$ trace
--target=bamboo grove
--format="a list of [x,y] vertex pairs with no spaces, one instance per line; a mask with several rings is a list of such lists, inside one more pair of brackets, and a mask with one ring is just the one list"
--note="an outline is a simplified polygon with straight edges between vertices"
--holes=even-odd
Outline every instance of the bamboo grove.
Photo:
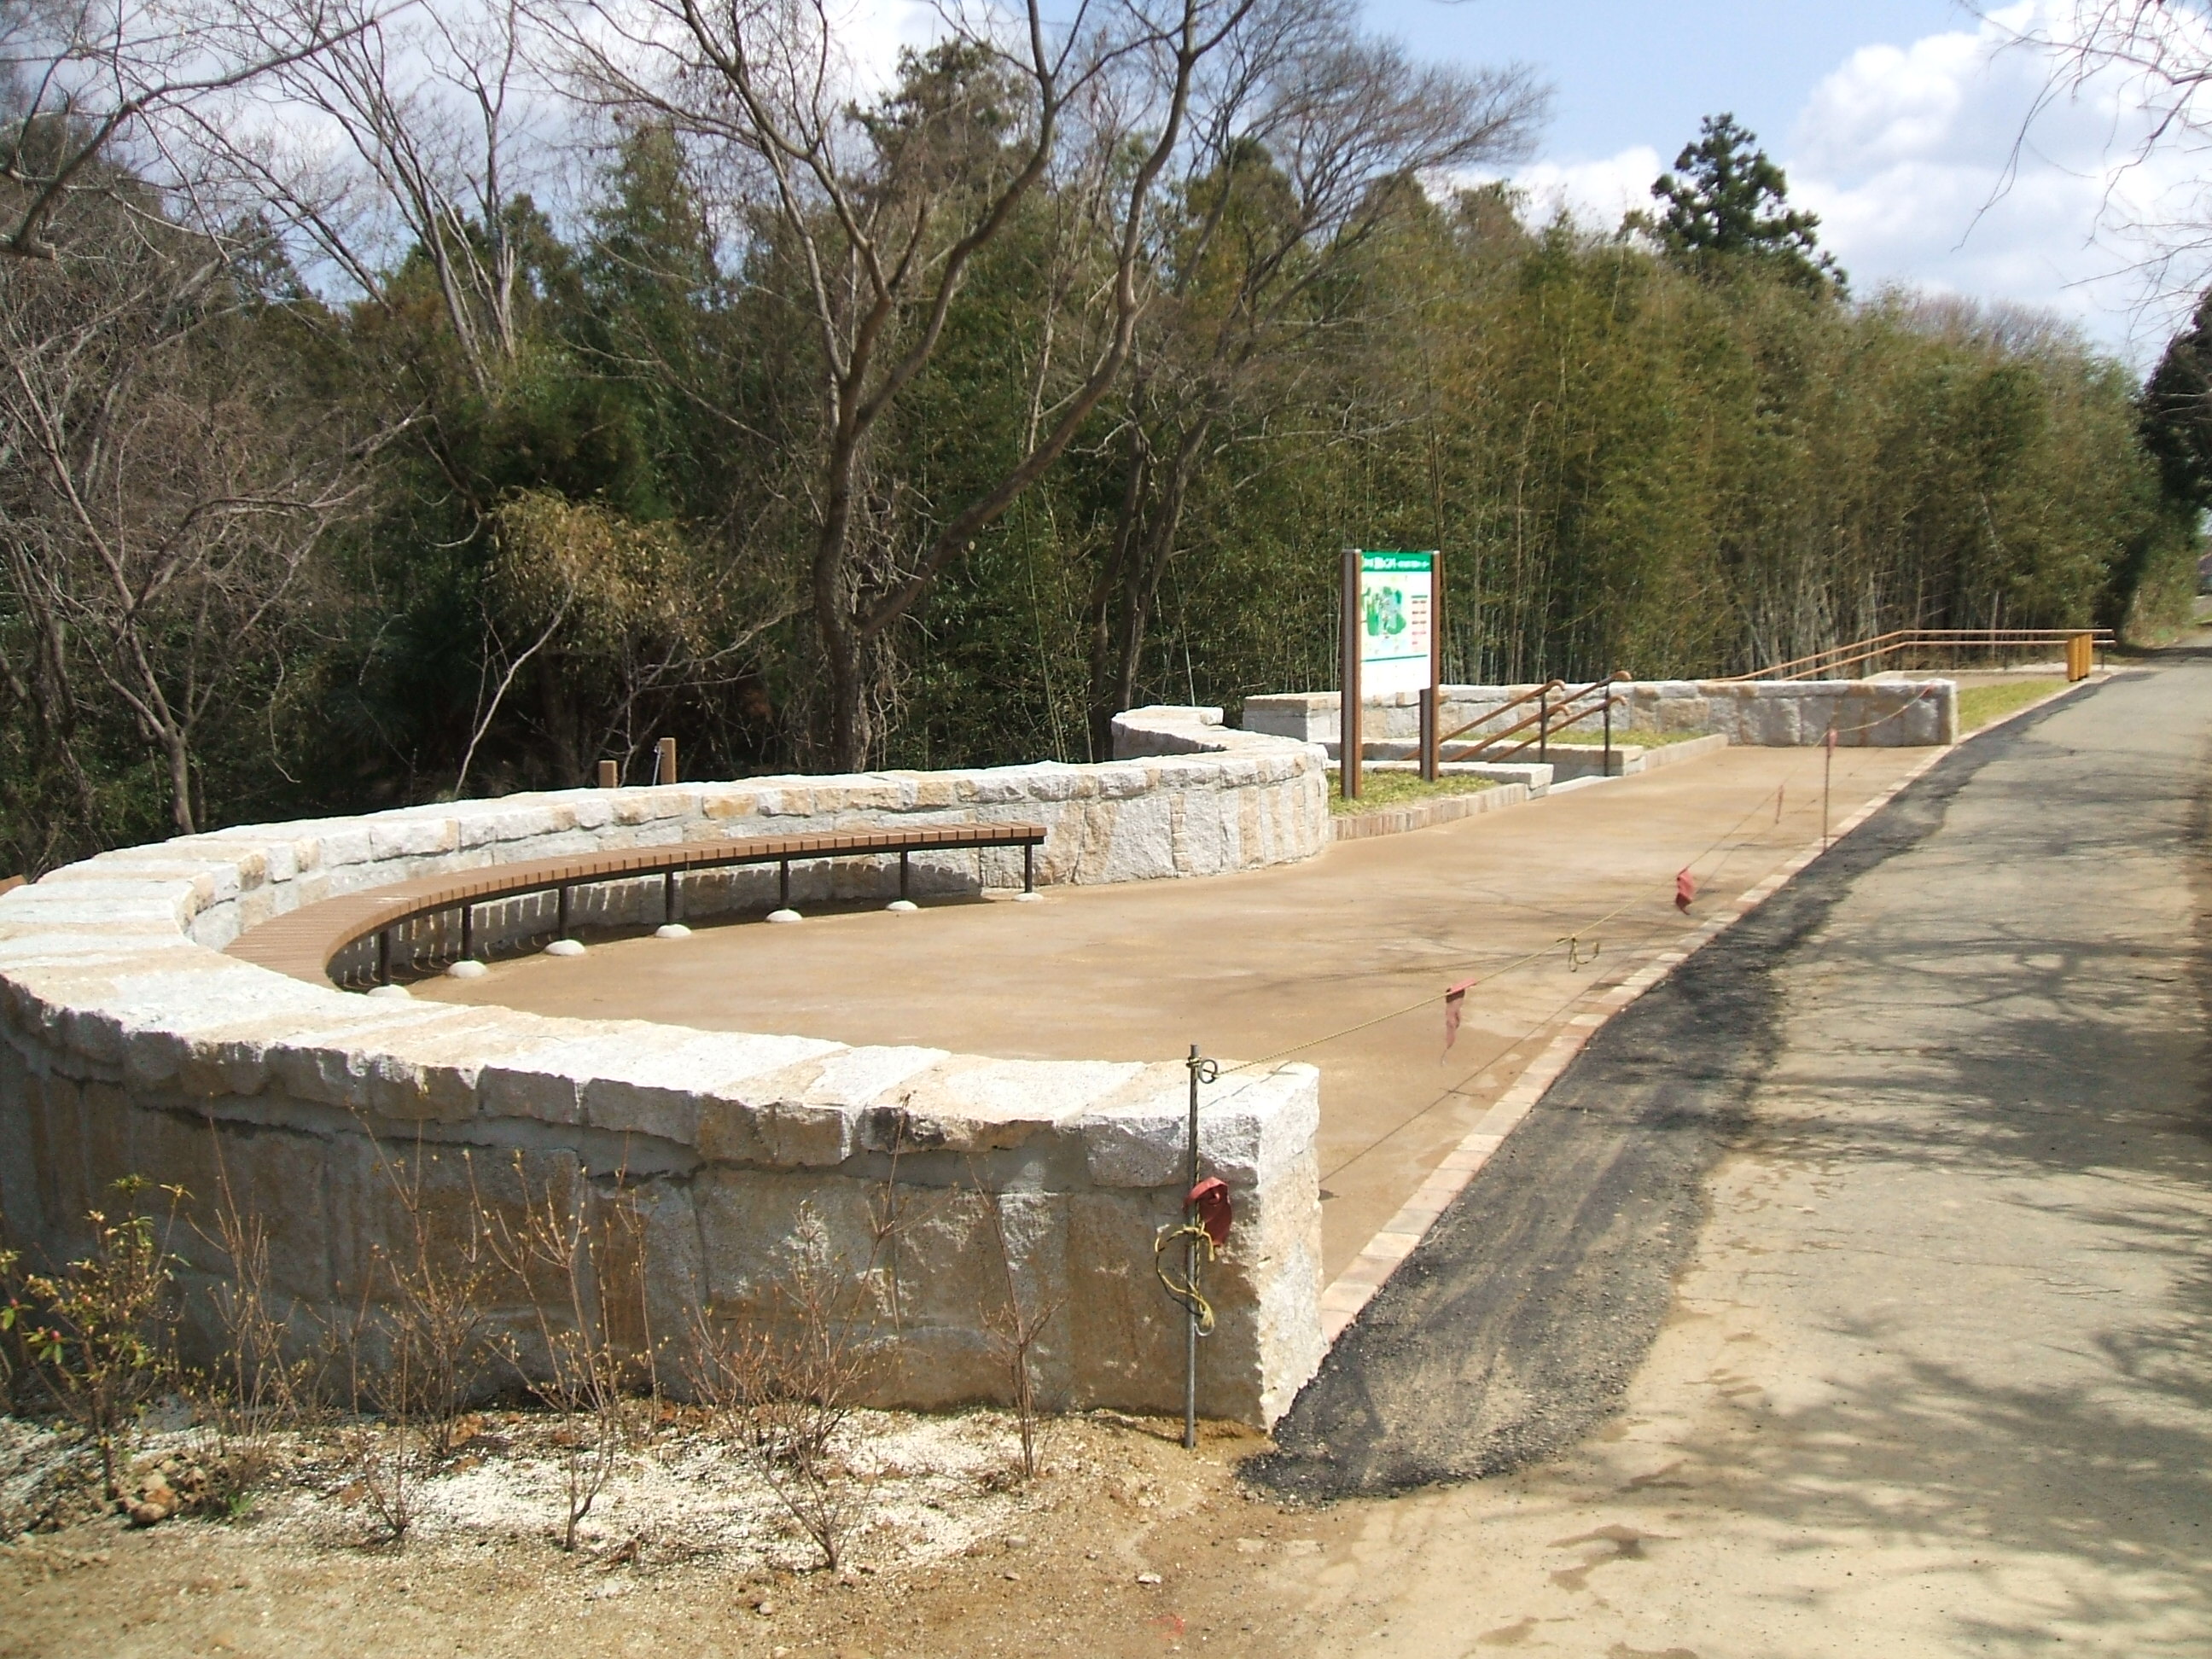
[[[678,737],[690,775],[1101,757],[1117,708],[1332,684],[1336,556],[1343,545],[1441,547],[1449,560],[1450,677],[1476,681],[1734,672],[1893,628],[2114,624],[2147,637],[2185,616],[2196,572],[2197,495],[2150,459],[2136,380],[2057,322],[2014,310],[1893,291],[1853,295],[1824,258],[1690,240],[1650,219],[1601,230],[1550,219],[1484,177],[1527,150],[1545,97],[1522,70],[1440,70],[1366,35],[1330,0],[1193,0],[950,38],[876,80],[805,81],[835,20],[789,7],[706,14],[641,5],[483,12],[474,33],[328,4],[202,10],[195,81],[137,38],[11,35],[0,293],[0,864],[32,873],[103,847],[240,821],[586,782],[602,758],[642,779],[656,738]],[[88,60],[112,71],[114,120],[48,94]],[[308,111],[326,142],[293,151],[256,111]]]

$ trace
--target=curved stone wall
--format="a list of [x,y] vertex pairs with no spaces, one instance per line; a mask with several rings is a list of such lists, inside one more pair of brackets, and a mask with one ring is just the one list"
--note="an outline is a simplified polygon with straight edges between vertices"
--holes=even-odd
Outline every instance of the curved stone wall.
[[[403,1165],[435,1209],[512,1200],[501,1183],[590,1180],[641,1216],[653,1328],[673,1333],[701,1303],[739,1309],[765,1295],[796,1219],[813,1213],[846,1260],[863,1261],[886,1195],[915,1205],[899,1243],[902,1296],[884,1398],[924,1407],[1003,1396],[1006,1377],[984,1325],[1006,1293],[982,1204],[997,1204],[1025,1297],[1064,1309],[1036,1356],[1044,1394],[1055,1405],[1174,1410],[1181,1401],[1181,1319],[1152,1277],[1153,1230],[1180,1214],[1185,1079],[1180,1064],[1003,1061],[918,1048],[891,1048],[365,998],[284,977],[220,953],[253,922],[328,896],[444,871],[622,846],[890,822],[983,817],[1045,823],[1042,884],[1206,875],[1312,856],[1329,836],[1322,757],[1308,745],[1221,729],[1218,710],[1145,709],[1121,718],[1121,745],[1154,757],[931,774],[893,773],[538,794],[220,832],[101,855],[0,897],[0,1201],[13,1236],[50,1256],[65,1255],[109,1180],[134,1172],[210,1196],[224,1180],[270,1224],[281,1294],[340,1314],[406,1227],[392,1170]],[[1281,1412],[1320,1359],[1316,1073],[1291,1066],[1227,1076],[1206,1091],[1204,1162],[1235,1191],[1239,1220],[1212,1280],[1220,1329],[1203,1348],[1202,1408],[1262,1424]],[[943,879],[1018,885],[1020,860],[992,854]]]

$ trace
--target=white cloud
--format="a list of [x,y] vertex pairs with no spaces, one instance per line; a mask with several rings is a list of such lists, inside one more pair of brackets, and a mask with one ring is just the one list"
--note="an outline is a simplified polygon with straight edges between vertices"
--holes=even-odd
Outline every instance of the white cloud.
[[1528,205],[1523,216],[1535,223],[1547,220],[1562,210],[1583,222],[1611,229],[1629,212],[1650,207],[1650,186],[1662,169],[1657,151],[1647,145],[1633,147],[1599,161],[1566,164],[1537,162],[1518,171],[1511,179],[1516,187],[1526,192]]
[[[2203,146],[2176,137],[2150,146],[2142,88],[2115,74],[2100,75],[2055,98],[2046,97],[2051,59],[2015,42],[2024,31],[2064,27],[2064,0],[2038,0],[2005,10],[1976,27],[1857,51],[1814,88],[1785,146],[1772,147],[1789,175],[1793,199],[1821,216],[1821,237],[1865,295],[1893,283],[2042,307],[2074,319],[2092,338],[2143,367],[2156,357],[2179,309],[2207,276],[2204,262],[2157,263],[2182,240],[2175,227],[2206,222]],[[1591,225],[1611,228],[1628,208],[1644,205],[1659,157],[1640,147],[1598,161],[1534,165],[1515,177],[1542,209],[1561,201]]]

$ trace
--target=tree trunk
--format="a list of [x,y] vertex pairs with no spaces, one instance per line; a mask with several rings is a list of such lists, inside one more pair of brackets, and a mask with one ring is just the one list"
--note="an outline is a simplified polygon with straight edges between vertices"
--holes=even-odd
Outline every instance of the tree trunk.
[[190,747],[182,733],[165,727],[158,735],[164,753],[172,798],[172,821],[177,835],[188,836],[196,833],[192,806]]
[[1134,702],[1144,652],[1160,584],[1173,555],[1188,489],[1213,419],[1204,414],[1178,436],[1164,469],[1154,465],[1155,451],[1143,440],[1133,440],[1132,467],[1109,561],[1092,598],[1090,715],[1094,754],[1110,758],[1112,720]]

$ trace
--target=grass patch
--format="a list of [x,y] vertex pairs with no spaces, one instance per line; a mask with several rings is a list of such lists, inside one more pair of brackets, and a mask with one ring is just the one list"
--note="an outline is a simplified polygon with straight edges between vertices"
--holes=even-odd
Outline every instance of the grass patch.
[[1330,811],[1340,814],[1381,810],[1440,797],[1478,793],[1495,787],[1495,781],[1470,775],[1448,775],[1431,784],[1413,771],[1382,771],[1362,768],[1362,794],[1358,799],[1347,801],[1341,795],[1341,774],[1338,768],[1328,770]]
[[2040,678],[1973,686],[1960,690],[1958,699],[1960,731],[1972,732],[2065,687],[2067,682],[2060,678]]
[[[1680,730],[1652,731],[1626,731],[1616,728],[1613,737],[1613,747],[1656,748],[1698,740],[1711,734],[1704,732]],[[1555,745],[1603,747],[1603,732],[1578,726],[1565,732],[1553,732],[1549,741]]]

